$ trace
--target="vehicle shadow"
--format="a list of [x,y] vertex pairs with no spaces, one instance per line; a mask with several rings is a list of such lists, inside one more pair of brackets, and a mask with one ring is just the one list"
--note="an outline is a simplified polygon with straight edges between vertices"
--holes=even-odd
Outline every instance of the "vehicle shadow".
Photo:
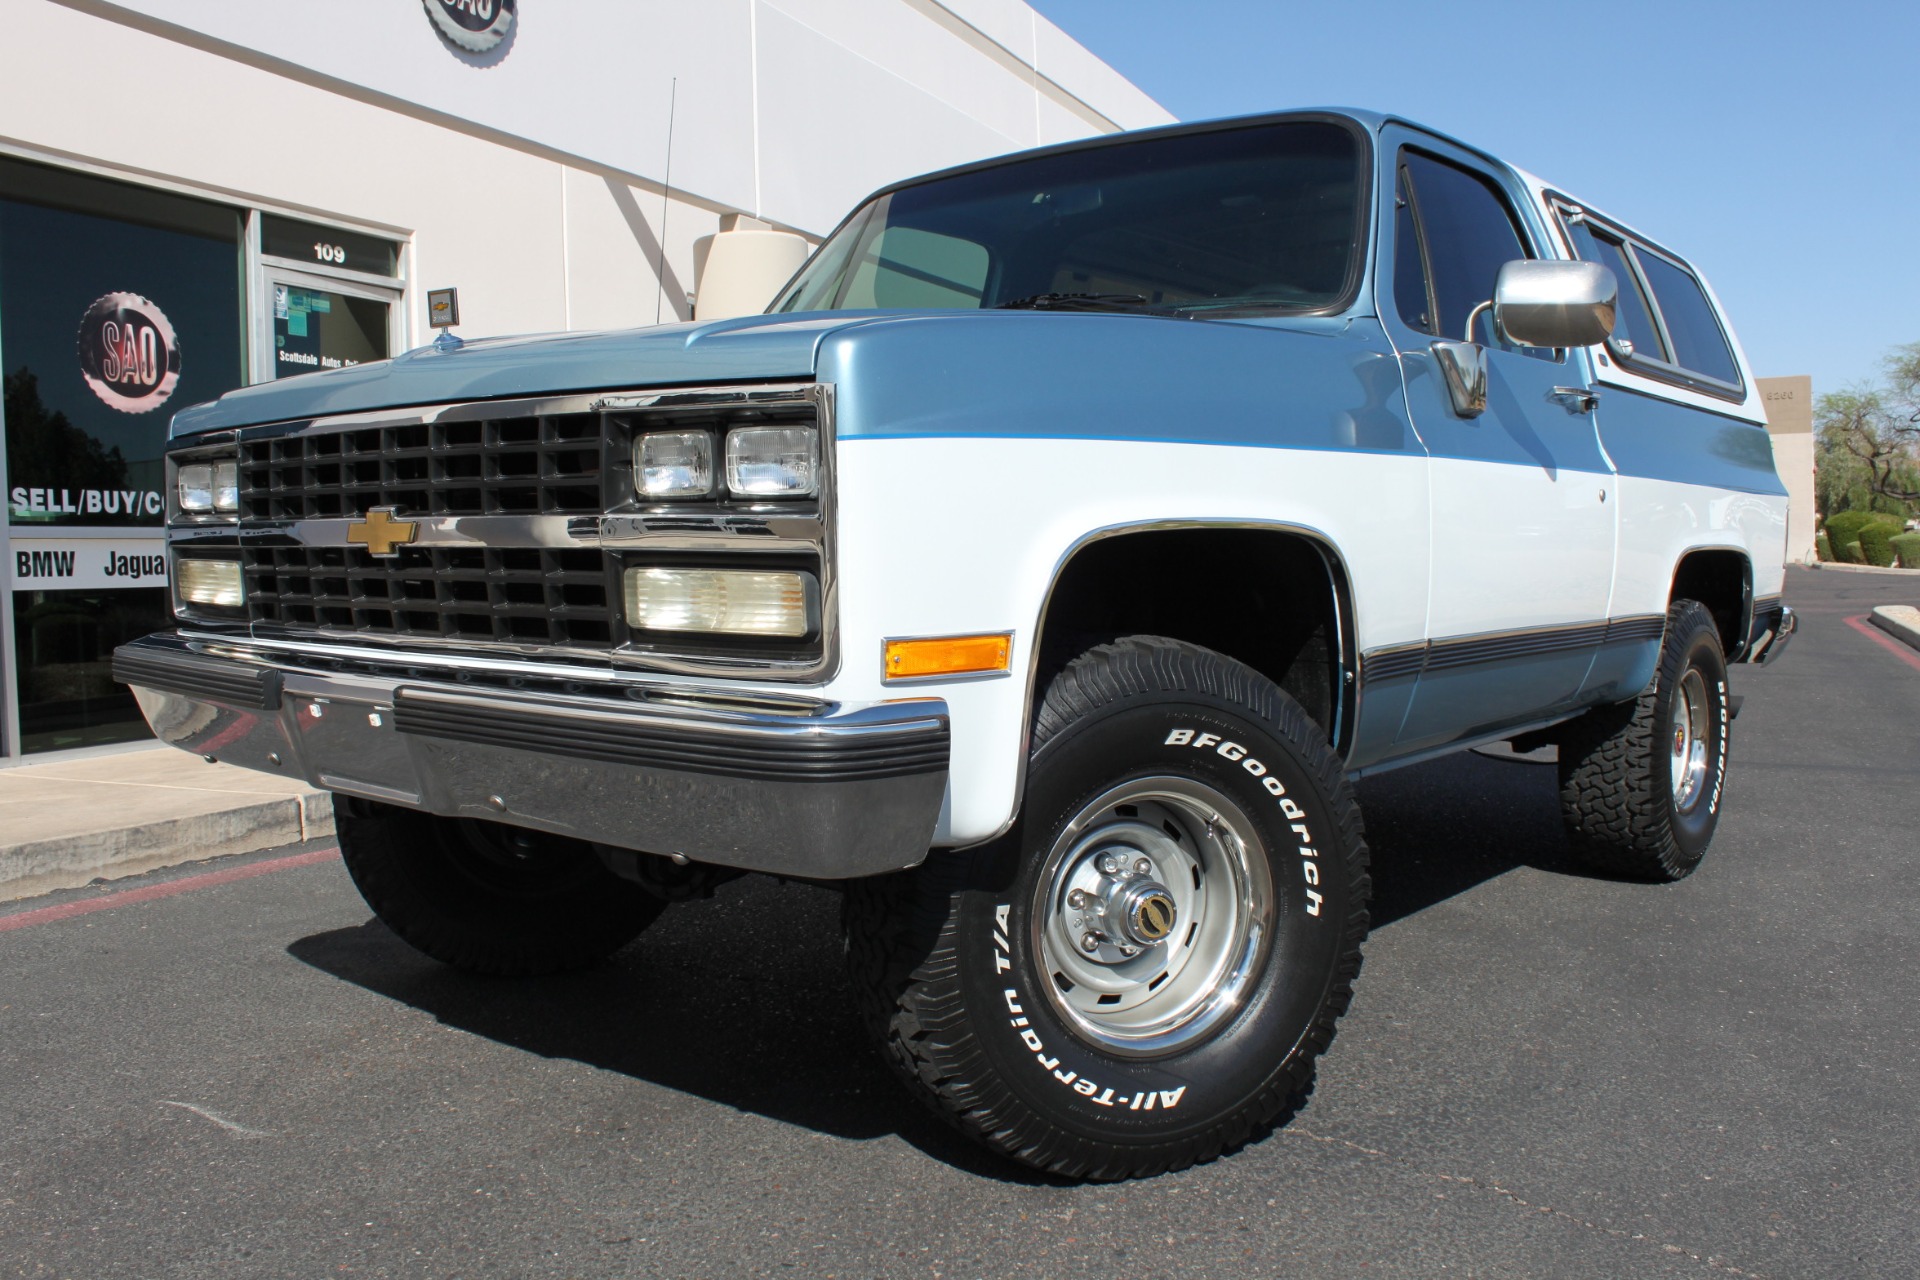
[[582,973],[527,979],[494,979],[459,972],[419,954],[377,920],[299,938],[287,953],[311,967],[432,1016],[441,1023],[543,1057],[570,1060],[828,1135],[859,1141],[895,1135],[943,1163],[986,1178],[1031,1185],[1067,1185],[995,1157],[967,1141],[914,1101],[893,1077],[855,1016],[854,996],[844,972],[838,929],[839,894],[827,890],[755,877],[722,886],[714,899],[675,905],[648,932],[608,962]]
[[[518,981],[463,974],[418,954],[377,921],[307,936],[289,945],[288,953],[311,967],[428,1014],[445,1024],[542,1057],[570,1060],[833,1136],[860,1141],[895,1135],[943,1163],[981,1177],[1031,1185],[1066,1185],[978,1149],[919,1106],[896,1082],[856,1019],[853,993],[844,972],[838,930],[839,896],[830,890],[751,877],[722,886],[713,899],[674,906],[647,933],[604,965],[576,974]],[[1458,756],[1365,781],[1360,788],[1373,856],[1376,928],[1391,924],[1522,865],[1558,871],[1565,853],[1549,767]]]
[[1559,814],[1556,768],[1550,763],[1490,759],[1474,753],[1460,753],[1360,781],[1358,788],[1372,864],[1371,928],[1381,929],[1520,867],[1584,877],[1594,874],[1572,859]]

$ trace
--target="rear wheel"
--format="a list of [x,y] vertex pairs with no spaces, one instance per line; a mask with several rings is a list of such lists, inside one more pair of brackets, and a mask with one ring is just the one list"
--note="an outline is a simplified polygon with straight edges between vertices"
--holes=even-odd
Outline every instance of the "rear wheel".
[[1051,685],[1039,714],[1022,818],[1008,837],[974,850],[937,854],[921,869],[851,886],[847,902],[849,957],[870,1021],[899,1072],[939,1113],[977,1140],[1031,1166],[1067,1176],[1110,1179],[1149,1175],[1211,1159],[1249,1140],[1298,1103],[1350,997],[1366,925],[1367,861],[1357,806],[1323,733],[1288,696],[1255,672],[1215,653],[1173,640],[1134,636],[1084,653]]
[[1652,685],[1633,702],[1593,710],[1565,727],[1559,736],[1562,811],[1575,856],[1597,869],[1642,879],[1674,881],[1689,875],[1703,859],[1717,825],[1731,726],[1726,665],[1720,634],[1709,610],[1697,601],[1679,600],[1670,607],[1659,664]]
[[336,795],[334,807],[343,860],[360,893],[384,925],[415,948],[440,961],[473,972],[512,977],[581,969],[611,955],[656,920],[666,903],[608,870],[591,845],[577,840],[487,821],[444,817]]

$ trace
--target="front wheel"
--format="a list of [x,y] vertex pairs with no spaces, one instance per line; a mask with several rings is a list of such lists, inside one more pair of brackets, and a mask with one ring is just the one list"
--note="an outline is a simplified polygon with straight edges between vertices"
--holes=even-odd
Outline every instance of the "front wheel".
[[1049,688],[1038,719],[1022,818],[1009,836],[975,850],[937,854],[922,869],[853,886],[847,898],[848,953],[873,1026],[908,1084],[966,1133],[1024,1163],[1065,1176],[1109,1179],[1148,1175],[1211,1159],[1249,1140],[1298,1101],[1350,998],[1366,927],[1367,861],[1357,805],[1323,733],[1287,695],[1252,670],[1212,652],[1173,640],[1135,636],[1084,653]]
[[363,897],[379,919],[400,938],[428,956],[463,970],[502,976],[525,976],[577,970],[602,960],[633,939],[663,912],[666,902],[609,871],[590,844],[564,837],[480,820],[446,817],[335,795],[334,808],[343,861]]

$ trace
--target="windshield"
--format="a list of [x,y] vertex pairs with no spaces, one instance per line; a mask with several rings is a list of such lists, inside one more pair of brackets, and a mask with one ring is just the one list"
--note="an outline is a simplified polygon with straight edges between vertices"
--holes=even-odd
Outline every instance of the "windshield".
[[1076,306],[1184,310],[1245,308],[1320,309],[1342,301],[1361,239],[1359,141],[1349,128],[1330,122],[1298,121],[1153,138],[1016,161],[896,190],[867,204],[822,246],[769,311]]

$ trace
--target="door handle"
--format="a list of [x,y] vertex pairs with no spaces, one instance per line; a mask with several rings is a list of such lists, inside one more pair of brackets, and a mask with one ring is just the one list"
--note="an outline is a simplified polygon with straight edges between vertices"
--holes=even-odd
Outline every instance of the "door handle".
[[1597,407],[1599,392],[1592,388],[1556,386],[1551,391],[1548,398],[1559,403],[1571,414],[1591,413]]

